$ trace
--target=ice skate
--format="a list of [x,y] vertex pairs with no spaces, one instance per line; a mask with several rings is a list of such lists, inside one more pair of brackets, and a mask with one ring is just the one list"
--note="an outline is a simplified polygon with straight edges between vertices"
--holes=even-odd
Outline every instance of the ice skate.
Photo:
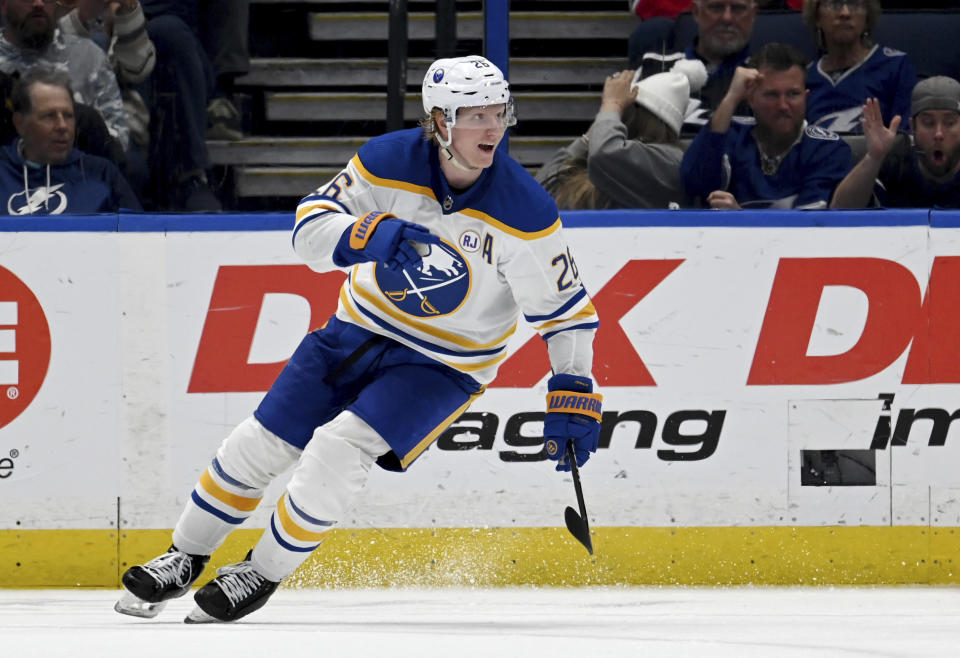
[[209,560],[209,556],[192,555],[182,552],[171,546],[167,552],[143,565],[132,566],[123,574],[122,582],[127,591],[114,606],[115,612],[145,618],[153,618],[165,607],[168,600],[182,596],[199,576]]
[[256,571],[250,561],[251,550],[243,562],[222,567],[217,570],[218,576],[198,590],[194,596],[197,606],[185,619],[185,623],[230,622],[241,618],[261,608],[280,584],[278,582],[270,581]]

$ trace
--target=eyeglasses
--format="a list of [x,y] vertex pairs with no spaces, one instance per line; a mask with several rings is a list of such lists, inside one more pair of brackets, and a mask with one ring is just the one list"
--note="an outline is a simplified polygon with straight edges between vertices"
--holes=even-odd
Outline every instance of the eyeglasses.
[[851,12],[866,11],[867,4],[866,0],[822,0],[819,6],[835,12],[839,12],[843,10],[844,6],[848,7]]
[[728,8],[733,17],[738,18],[743,17],[752,7],[752,3],[709,2],[701,6],[705,11],[713,16],[718,17],[723,15]]

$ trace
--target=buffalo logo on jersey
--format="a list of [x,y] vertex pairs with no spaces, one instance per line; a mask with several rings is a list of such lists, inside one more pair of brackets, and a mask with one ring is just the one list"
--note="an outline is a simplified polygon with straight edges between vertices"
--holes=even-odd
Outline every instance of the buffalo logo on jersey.
[[426,318],[447,315],[457,310],[463,303],[469,293],[471,283],[469,266],[456,248],[446,241],[439,244],[421,245],[418,250],[429,249],[427,253],[422,255],[422,264],[416,268],[390,270],[377,262],[375,269],[376,281],[383,295],[403,312],[416,317]]

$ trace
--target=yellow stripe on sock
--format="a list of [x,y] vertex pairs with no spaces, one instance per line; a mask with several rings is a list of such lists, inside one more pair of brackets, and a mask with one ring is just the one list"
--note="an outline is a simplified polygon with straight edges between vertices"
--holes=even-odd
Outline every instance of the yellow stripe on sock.
[[239,511],[250,512],[254,511],[262,498],[249,498],[230,493],[218,485],[213,479],[208,469],[200,479],[199,484],[205,491],[218,500]]
[[284,531],[292,537],[300,541],[309,542],[321,542],[329,530],[321,532],[312,532],[304,529],[295,523],[288,511],[286,505],[286,494],[280,498],[277,508],[278,516]]

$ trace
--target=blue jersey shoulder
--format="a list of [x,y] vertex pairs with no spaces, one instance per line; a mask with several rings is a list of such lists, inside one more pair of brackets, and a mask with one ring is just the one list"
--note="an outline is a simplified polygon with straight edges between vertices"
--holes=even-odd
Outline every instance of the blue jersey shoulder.
[[492,170],[493,177],[487,192],[480,203],[470,206],[481,211],[510,228],[523,233],[532,233],[541,231],[554,225],[559,217],[559,212],[553,199],[537,181],[515,160],[505,153],[497,152]]
[[371,139],[359,149],[357,155],[366,170],[377,177],[429,187],[431,178],[429,153],[433,146],[423,138],[423,132],[420,127],[393,132]]

